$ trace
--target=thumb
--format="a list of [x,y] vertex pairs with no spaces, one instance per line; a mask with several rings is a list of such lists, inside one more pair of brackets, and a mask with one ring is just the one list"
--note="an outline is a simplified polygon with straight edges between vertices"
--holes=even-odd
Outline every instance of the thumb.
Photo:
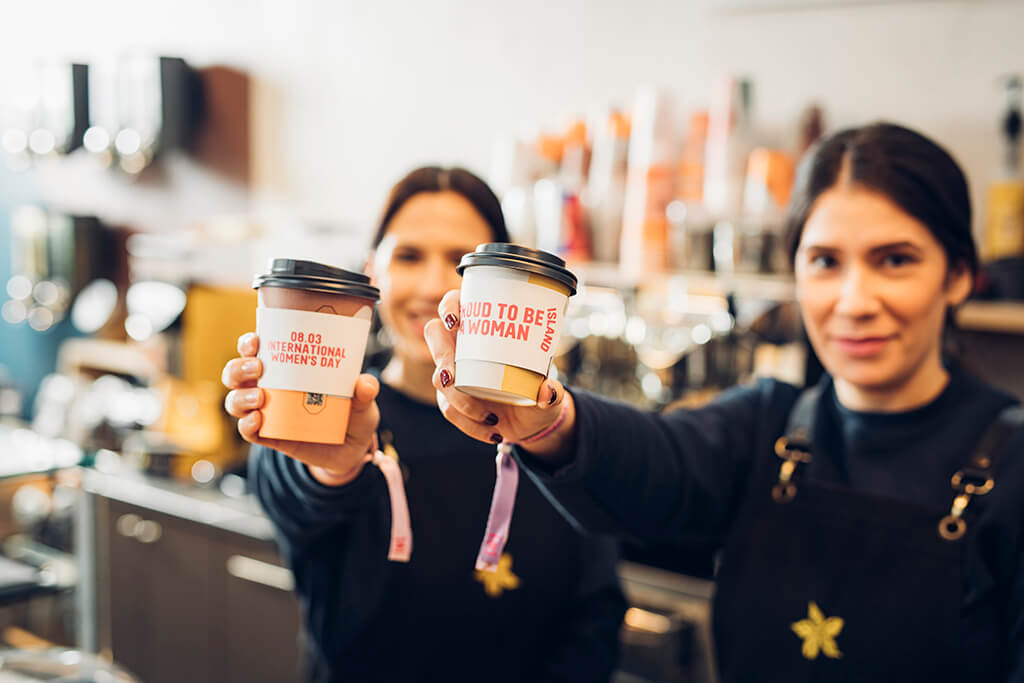
[[368,407],[372,405],[379,391],[380,386],[377,378],[369,374],[361,374],[357,379],[354,389],[352,399],[352,412],[361,411],[365,411]]
[[364,452],[368,449],[379,425],[380,415],[375,400],[379,390],[379,381],[371,375],[363,374],[358,377],[351,401],[348,428],[346,438],[346,446],[352,444]]

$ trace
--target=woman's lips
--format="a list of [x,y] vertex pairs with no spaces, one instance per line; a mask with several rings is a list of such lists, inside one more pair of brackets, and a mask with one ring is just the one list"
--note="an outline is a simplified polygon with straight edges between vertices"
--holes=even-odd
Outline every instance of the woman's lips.
[[865,358],[877,355],[881,352],[892,337],[877,337],[835,337],[834,340],[837,346],[847,355],[856,358]]

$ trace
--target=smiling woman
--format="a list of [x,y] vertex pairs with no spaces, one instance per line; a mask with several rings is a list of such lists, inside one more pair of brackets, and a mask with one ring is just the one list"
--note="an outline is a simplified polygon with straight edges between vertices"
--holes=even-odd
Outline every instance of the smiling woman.
[[[575,390],[568,391],[558,418],[537,408],[500,408],[505,439],[516,443],[534,432],[544,435],[512,451],[571,520],[586,529],[642,539],[700,539],[720,549],[714,615],[717,655],[722,681],[1024,681],[1024,572],[1021,567],[1024,524],[1024,417],[1015,400],[944,362],[942,334],[951,310],[968,296],[977,262],[966,182],[957,164],[941,146],[906,128],[882,123],[840,132],[823,139],[802,162],[788,218],[799,305],[810,340],[828,373],[818,385],[804,390],[772,380],[733,389],[705,408],[652,415]],[[481,438],[466,416],[496,408],[435,384],[452,423]],[[449,371],[455,335],[432,321],[425,331],[440,375]],[[449,292],[440,306],[442,316],[458,314],[458,292]]]
[[[294,444],[254,449],[250,469],[254,489],[275,526],[304,608],[314,681],[409,681],[608,681],[616,661],[618,630],[625,609],[616,574],[616,548],[612,540],[581,536],[554,509],[531,480],[521,480],[516,496],[516,527],[494,572],[473,572],[495,480],[495,447],[466,437],[446,421],[437,408],[432,376],[434,365],[423,335],[445,292],[461,284],[455,266],[480,243],[508,241],[499,201],[484,182],[466,170],[428,167],[413,171],[396,185],[385,206],[366,269],[381,293],[378,312],[393,344],[374,402],[381,416],[374,429],[381,449],[376,461],[398,460],[404,473],[414,550],[407,564],[389,562],[388,531],[392,524],[385,478],[378,469],[338,457],[322,466]],[[492,433],[504,427],[495,411],[475,415],[478,425]],[[231,409],[236,417],[259,408],[258,402]]]
[[423,329],[428,321],[437,317],[437,304],[446,291],[459,286],[460,279],[455,269],[463,255],[482,243],[509,241],[498,200],[484,182],[466,170],[428,167],[411,172],[392,191],[373,241],[374,251],[368,262],[368,273],[382,285],[387,293],[379,308],[380,315],[394,342],[394,356],[383,372],[383,380],[412,396],[432,402],[434,390],[429,381],[433,366],[423,335]]
[[941,356],[944,325],[951,319],[950,310],[967,299],[978,263],[970,228],[970,208],[965,180],[950,156],[913,131],[895,126],[878,125],[837,135],[805,164],[789,221],[789,240],[795,268],[797,291],[807,332],[825,368],[832,374],[839,399],[850,409],[893,412],[921,406],[939,393],[949,380]]

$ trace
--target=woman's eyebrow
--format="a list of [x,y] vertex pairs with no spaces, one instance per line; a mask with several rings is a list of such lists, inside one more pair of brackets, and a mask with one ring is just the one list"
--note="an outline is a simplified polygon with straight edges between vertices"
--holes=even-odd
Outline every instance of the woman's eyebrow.
[[[923,251],[920,246],[911,241],[901,240],[872,246],[868,251],[869,255],[903,249],[909,249],[919,253]],[[841,251],[841,249],[832,245],[811,243],[799,247],[803,251],[813,251],[821,253],[835,253]]]
[[868,252],[872,254],[876,254],[893,251],[908,249],[920,254],[923,251],[920,246],[912,242],[904,240],[879,245],[872,247]]
[[829,245],[812,243],[799,246],[801,251],[811,251],[828,253],[832,253],[840,251],[840,249]]

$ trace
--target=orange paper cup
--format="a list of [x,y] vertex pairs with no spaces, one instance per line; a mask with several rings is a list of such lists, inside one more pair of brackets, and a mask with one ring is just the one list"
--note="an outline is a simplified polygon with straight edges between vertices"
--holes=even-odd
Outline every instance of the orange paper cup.
[[259,437],[328,444],[343,444],[347,430],[352,392],[362,364],[373,307],[380,293],[364,275],[308,261],[273,259],[270,273],[255,278],[254,286],[258,291],[258,314],[257,333],[260,339],[259,357],[263,364],[263,375],[259,382],[265,396]]

